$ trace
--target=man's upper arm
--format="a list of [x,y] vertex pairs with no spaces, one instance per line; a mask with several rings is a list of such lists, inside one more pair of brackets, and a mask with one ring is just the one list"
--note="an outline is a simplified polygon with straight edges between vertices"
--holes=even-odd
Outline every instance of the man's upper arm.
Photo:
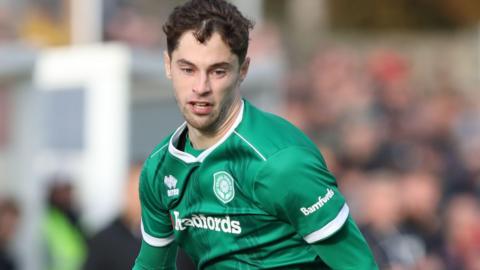
[[335,269],[350,269],[350,261],[357,261],[358,256],[366,256],[364,259],[371,268],[354,268],[358,269],[376,269],[371,253],[363,237],[349,215],[349,209],[343,196],[338,189],[335,178],[327,169],[323,159],[318,151],[302,147],[293,147],[283,150],[270,157],[264,167],[259,171],[254,185],[255,199],[265,210],[291,224],[307,243],[311,244],[314,249],[325,263]]
[[141,226],[142,240],[142,246],[133,269],[151,270],[164,269],[175,269],[175,261],[177,248],[174,242],[174,238],[173,229],[168,211],[162,207],[159,189],[158,188],[158,181],[155,181],[155,175],[149,171],[157,171],[148,167],[148,159],[140,178],[139,191],[142,213],[141,212],[142,220]]
[[269,158],[264,166],[257,175],[254,186],[255,198],[262,207],[268,212],[291,224],[296,230],[307,242],[312,243],[329,237],[341,228],[349,216],[349,210],[344,198],[339,191],[334,176],[326,169],[323,159],[317,151],[301,147],[290,147],[279,152]]
[[168,210],[162,207],[162,206],[158,184],[162,181],[155,181],[155,175],[149,171],[148,162],[144,168],[140,176],[139,193],[141,205],[141,215],[142,219],[141,228],[143,241],[154,247],[162,247],[168,245],[174,240],[173,229]]

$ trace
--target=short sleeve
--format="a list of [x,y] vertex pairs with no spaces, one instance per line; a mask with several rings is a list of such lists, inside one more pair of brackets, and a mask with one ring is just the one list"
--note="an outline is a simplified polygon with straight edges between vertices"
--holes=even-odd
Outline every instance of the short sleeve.
[[143,169],[140,177],[139,196],[140,196],[142,221],[141,225],[142,239],[148,244],[154,247],[163,247],[169,245],[174,239],[172,224],[168,211],[162,207],[159,189],[157,187],[158,183],[155,182],[154,174],[150,173],[150,169],[147,162]]
[[349,210],[344,198],[337,186],[335,178],[327,169],[322,156],[316,149],[309,149],[305,147],[292,147],[282,150],[268,158],[265,164],[257,174],[254,185],[255,200],[264,210],[291,224],[299,234],[303,236],[306,242],[313,243],[330,237],[342,227],[349,215]]

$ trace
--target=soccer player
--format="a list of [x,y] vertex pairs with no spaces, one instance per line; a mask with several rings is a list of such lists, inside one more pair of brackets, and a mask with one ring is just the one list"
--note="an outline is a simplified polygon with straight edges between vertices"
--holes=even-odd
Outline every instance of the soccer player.
[[347,270],[377,269],[369,247],[349,214],[349,208],[324,160],[314,144],[300,131],[286,120],[258,109],[241,97],[240,86],[247,74],[250,61],[246,55],[252,23],[241,14],[236,7],[223,0],[192,0],[174,9],[163,28],[167,38],[167,51],[164,56],[166,75],[172,81],[177,103],[186,122],[156,147],[145,162],[140,181],[140,195],[142,207],[142,246],[133,269],[174,269],[177,245],[182,247],[191,257],[199,269],[335,269]]

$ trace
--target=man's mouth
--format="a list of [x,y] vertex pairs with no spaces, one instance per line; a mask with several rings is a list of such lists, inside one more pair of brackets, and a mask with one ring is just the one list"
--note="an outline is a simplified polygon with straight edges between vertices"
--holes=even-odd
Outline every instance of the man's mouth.
[[203,115],[208,114],[211,112],[212,108],[212,104],[208,102],[198,101],[193,101],[188,103],[192,106],[192,111],[196,114]]
[[192,105],[198,107],[205,107],[210,106],[210,104],[206,102],[192,102]]

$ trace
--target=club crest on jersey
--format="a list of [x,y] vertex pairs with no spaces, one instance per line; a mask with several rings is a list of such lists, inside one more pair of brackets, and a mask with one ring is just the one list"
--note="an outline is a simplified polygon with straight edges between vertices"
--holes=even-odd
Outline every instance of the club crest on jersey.
[[235,194],[234,185],[234,180],[232,176],[228,173],[224,171],[220,171],[215,173],[214,172],[213,179],[214,177],[213,186],[213,190],[218,199],[224,203],[225,204],[229,202],[233,199]]
[[176,178],[171,175],[165,176],[164,181],[164,182],[168,189],[167,192],[168,197],[176,196],[179,195],[179,191],[177,187],[176,189],[177,182],[178,182]]

